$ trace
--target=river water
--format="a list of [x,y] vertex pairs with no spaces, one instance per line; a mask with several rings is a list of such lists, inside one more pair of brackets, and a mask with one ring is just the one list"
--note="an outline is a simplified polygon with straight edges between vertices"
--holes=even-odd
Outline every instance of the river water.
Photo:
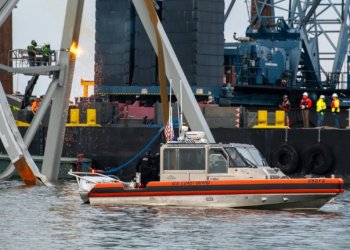
[[316,212],[296,212],[224,209],[184,208],[166,207],[128,206],[116,207],[83,205],[80,199],[75,181],[63,181],[51,189],[43,186],[25,187],[19,180],[0,182],[0,205],[1,213],[0,228],[0,249],[147,249],[350,249],[350,190],[348,190],[334,201]]

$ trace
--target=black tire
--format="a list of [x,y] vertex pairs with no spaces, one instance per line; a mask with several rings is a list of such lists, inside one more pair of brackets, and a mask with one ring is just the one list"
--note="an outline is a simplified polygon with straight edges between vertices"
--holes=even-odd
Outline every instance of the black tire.
[[295,172],[297,170],[298,164],[299,159],[298,154],[294,147],[288,144],[283,144],[272,152],[272,154],[271,163],[272,167],[279,168],[283,173],[287,174],[291,174]]
[[315,144],[310,147],[305,151],[304,160],[303,159],[305,170],[309,173],[310,173],[318,175],[322,175],[327,173],[332,169],[332,165],[334,161],[334,158],[332,153],[329,148],[325,145],[321,144]]

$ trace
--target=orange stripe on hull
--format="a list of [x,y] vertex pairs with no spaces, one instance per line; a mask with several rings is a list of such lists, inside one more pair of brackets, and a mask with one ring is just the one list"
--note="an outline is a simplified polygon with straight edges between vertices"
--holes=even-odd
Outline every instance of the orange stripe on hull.
[[327,184],[344,184],[343,179],[339,178],[325,179],[327,178],[313,178],[307,179],[273,179],[251,180],[222,180],[200,181],[188,181],[156,182],[151,182],[146,185],[149,186],[190,186],[195,185],[193,186],[204,185],[221,185],[244,184],[309,184],[314,183],[314,184],[318,183]]
[[[179,186],[200,186],[231,185],[245,185],[250,184],[254,185],[259,184],[337,184],[342,185],[344,184],[343,179],[339,178],[325,179],[327,178],[316,178],[314,179],[276,179],[254,180],[223,180],[201,181],[176,181],[168,182],[164,181],[156,182],[151,182],[147,184],[147,187],[158,187]],[[103,188],[124,187],[123,183],[98,183],[95,187]]]
[[178,196],[199,195],[227,195],[250,194],[293,194],[291,193],[300,194],[302,193],[307,194],[315,193],[319,194],[323,193],[332,194],[339,194],[345,191],[342,189],[294,189],[296,190],[290,189],[278,189],[274,190],[223,190],[217,191],[219,190],[205,191],[187,191],[155,192],[127,192],[123,191],[119,192],[94,193],[90,193],[88,197],[124,197],[147,196]]
[[18,173],[18,174],[22,180],[26,185],[36,185],[36,177],[29,166],[25,158],[22,155],[19,160],[14,163],[13,163]]

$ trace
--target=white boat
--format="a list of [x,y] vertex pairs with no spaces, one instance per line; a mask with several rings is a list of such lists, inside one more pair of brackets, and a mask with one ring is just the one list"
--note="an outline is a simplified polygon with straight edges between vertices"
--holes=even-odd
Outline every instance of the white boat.
[[[146,187],[137,188],[134,182],[124,182],[115,177],[103,175],[104,174],[70,172],[70,175],[75,176],[79,185],[79,192],[84,202],[92,204],[127,205],[152,205],[217,207],[271,209],[318,209],[343,191],[343,180],[339,178],[305,178],[293,179],[288,177],[279,170],[268,166],[257,149],[253,145],[245,144],[196,143],[192,141],[191,143],[181,142],[170,142],[162,145],[160,149],[160,159],[159,180],[149,182]],[[200,139],[196,141],[204,141]]]

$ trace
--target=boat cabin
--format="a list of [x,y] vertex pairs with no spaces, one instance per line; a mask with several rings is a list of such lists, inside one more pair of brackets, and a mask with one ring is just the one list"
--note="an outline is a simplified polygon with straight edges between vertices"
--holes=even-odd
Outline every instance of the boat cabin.
[[174,142],[170,142],[161,146],[160,151],[160,181],[197,181],[235,179],[278,179],[287,177],[281,171],[270,168],[256,147],[252,145],[235,143],[225,144],[196,143]]

